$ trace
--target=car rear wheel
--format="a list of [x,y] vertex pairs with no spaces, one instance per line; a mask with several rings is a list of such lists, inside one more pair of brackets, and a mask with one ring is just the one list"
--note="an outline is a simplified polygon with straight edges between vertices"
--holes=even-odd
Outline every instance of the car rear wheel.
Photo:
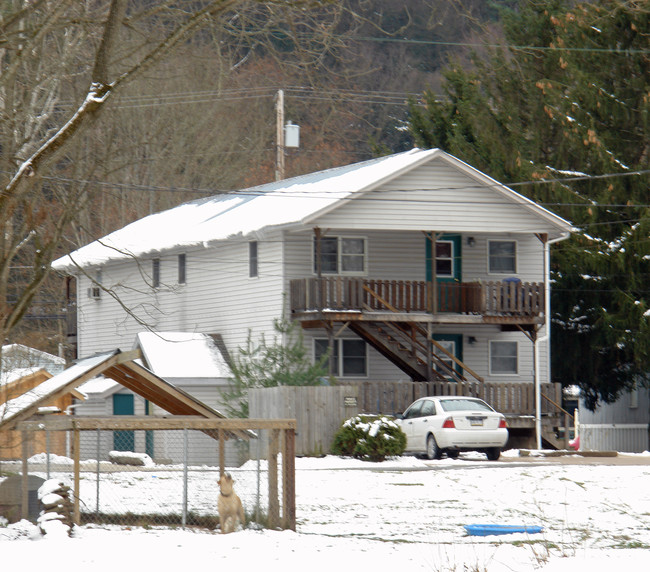
[[495,461],[499,459],[500,457],[501,449],[498,447],[487,448],[486,451],[487,459],[491,461]]
[[436,459],[440,459],[442,454],[440,449],[433,435],[429,434],[427,438],[426,445],[426,458],[430,460]]

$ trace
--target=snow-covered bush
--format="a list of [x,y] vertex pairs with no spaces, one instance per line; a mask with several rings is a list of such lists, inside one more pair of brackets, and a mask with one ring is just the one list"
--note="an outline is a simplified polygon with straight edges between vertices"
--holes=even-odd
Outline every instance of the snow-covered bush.
[[402,430],[389,416],[365,415],[361,414],[345,421],[335,435],[332,447],[332,453],[337,455],[350,456],[361,459],[373,461],[383,461],[386,457],[402,455],[406,446],[406,437]]

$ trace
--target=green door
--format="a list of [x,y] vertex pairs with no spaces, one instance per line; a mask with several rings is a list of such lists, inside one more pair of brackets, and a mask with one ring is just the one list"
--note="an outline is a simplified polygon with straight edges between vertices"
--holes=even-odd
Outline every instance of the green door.
[[[113,397],[113,415],[134,415],[134,398],[133,394],[115,394]],[[113,431],[113,449],[117,451],[134,451],[135,447],[135,438],[134,431]]]
[[[146,430],[145,433],[145,450],[146,454],[153,458],[154,456],[154,432],[151,430]],[[151,411],[152,403],[145,399],[145,415],[150,415]]]
[[[461,235],[442,235],[436,241],[436,253],[435,260],[437,288],[437,310],[441,312],[461,312],[461,291],[459,287],[462,281],[461,246]],[[433,277],[432,266],[432,241],[426,236],[426,282],[431,282]]]
[[[434,334],[432,338],[459,361],[462,362],[463,358],[463,353],[462,342],[463,338],[462,334]],[[449,367],[453,369],[462,375],[464,373],[461,367],[451,359],[448,355],[434,347],[434,354]],[[443,366],[436,366],[437,371],[446,376],[448,375],[448,369]]]

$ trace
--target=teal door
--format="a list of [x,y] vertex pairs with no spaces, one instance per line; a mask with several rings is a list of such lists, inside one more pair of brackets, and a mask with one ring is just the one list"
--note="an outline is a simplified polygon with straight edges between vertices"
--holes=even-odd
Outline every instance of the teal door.
[[[113,397],[113,415],[134,415],[134,398],[133,394],[115,394]],[[134,431],[113,431],[113,449],[117,451],[134,451],[135,447],[135,438]]]
[[[154,432],[151,430],[146,430],[145,433],[145,450],[146,454],[153,458],[154,456]],[[145,400],[145,415],[150,415],[152,404],[147,400]]]
[[[436,276],[438,282],[462,282],[461,269],[461,235],[442,235],[436,241]],[[432,241],[426,236],[426,279],[428,282],[432,280]]]
[[461,246],[461,235],[442,235],[436,241],[435,247],[436,253],[434,262],[432,258],[432,241],[426,236],[426,281],[431,283],[433,275],[433,265],[435,261],[437,288],[437,305],[436,310],[442,312],[461,312],[461,289],[460,285],[462,281]]
[[[463,354],[462,342],[463,338],[462,334],[435,334],[431,337],[450,354],[454,356],[458,361],[462,362]],[[439,360],[446,365],[436,365],[436,370],[447,377],[451,377],[448,369],[452,369],[462,375],[464,373],[462,368],[444,352],[434,346],[434,352]]]

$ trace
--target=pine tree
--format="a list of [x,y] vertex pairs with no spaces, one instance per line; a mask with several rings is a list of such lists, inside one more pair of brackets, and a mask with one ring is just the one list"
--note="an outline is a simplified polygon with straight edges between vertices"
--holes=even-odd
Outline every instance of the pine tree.
[[282,317],[274,321],[275,338],[269,343],[263,335],[259,338],[259,343],[255,343],[250,332],[245,347],[241,348],[231,364],[232,376],[228,389],[222,392],[227,412],[230,416],[247,418],[249,414],[248,403],[248,391],[252,388],[281,386],[283,385],[298,386],[322,385],[329,378],[327,370],[327,355],[317,362],[313,362],[305,347],[302,331],[299,324]]
[[650,21],[647,3],[600,0],[575,6],[559,0],[522,0],[516,9],[503,12],[504,48],[490,50],[487,56],[474,56],[471,71],[456,63],[445,74],[446,97],[439,101],[430,93],[424,94],[424,106],[410,104],[411,130],[418,146],[442,148],[505,183],[519,183],[515,189],[572,221],[580,230],[569,240],[557,246],[553,254],[553,381],[580,385],[590,407],[600,401],[613,401],[624,388],[650,381],[650,279],[650,216],[648,187],[650,82]]

